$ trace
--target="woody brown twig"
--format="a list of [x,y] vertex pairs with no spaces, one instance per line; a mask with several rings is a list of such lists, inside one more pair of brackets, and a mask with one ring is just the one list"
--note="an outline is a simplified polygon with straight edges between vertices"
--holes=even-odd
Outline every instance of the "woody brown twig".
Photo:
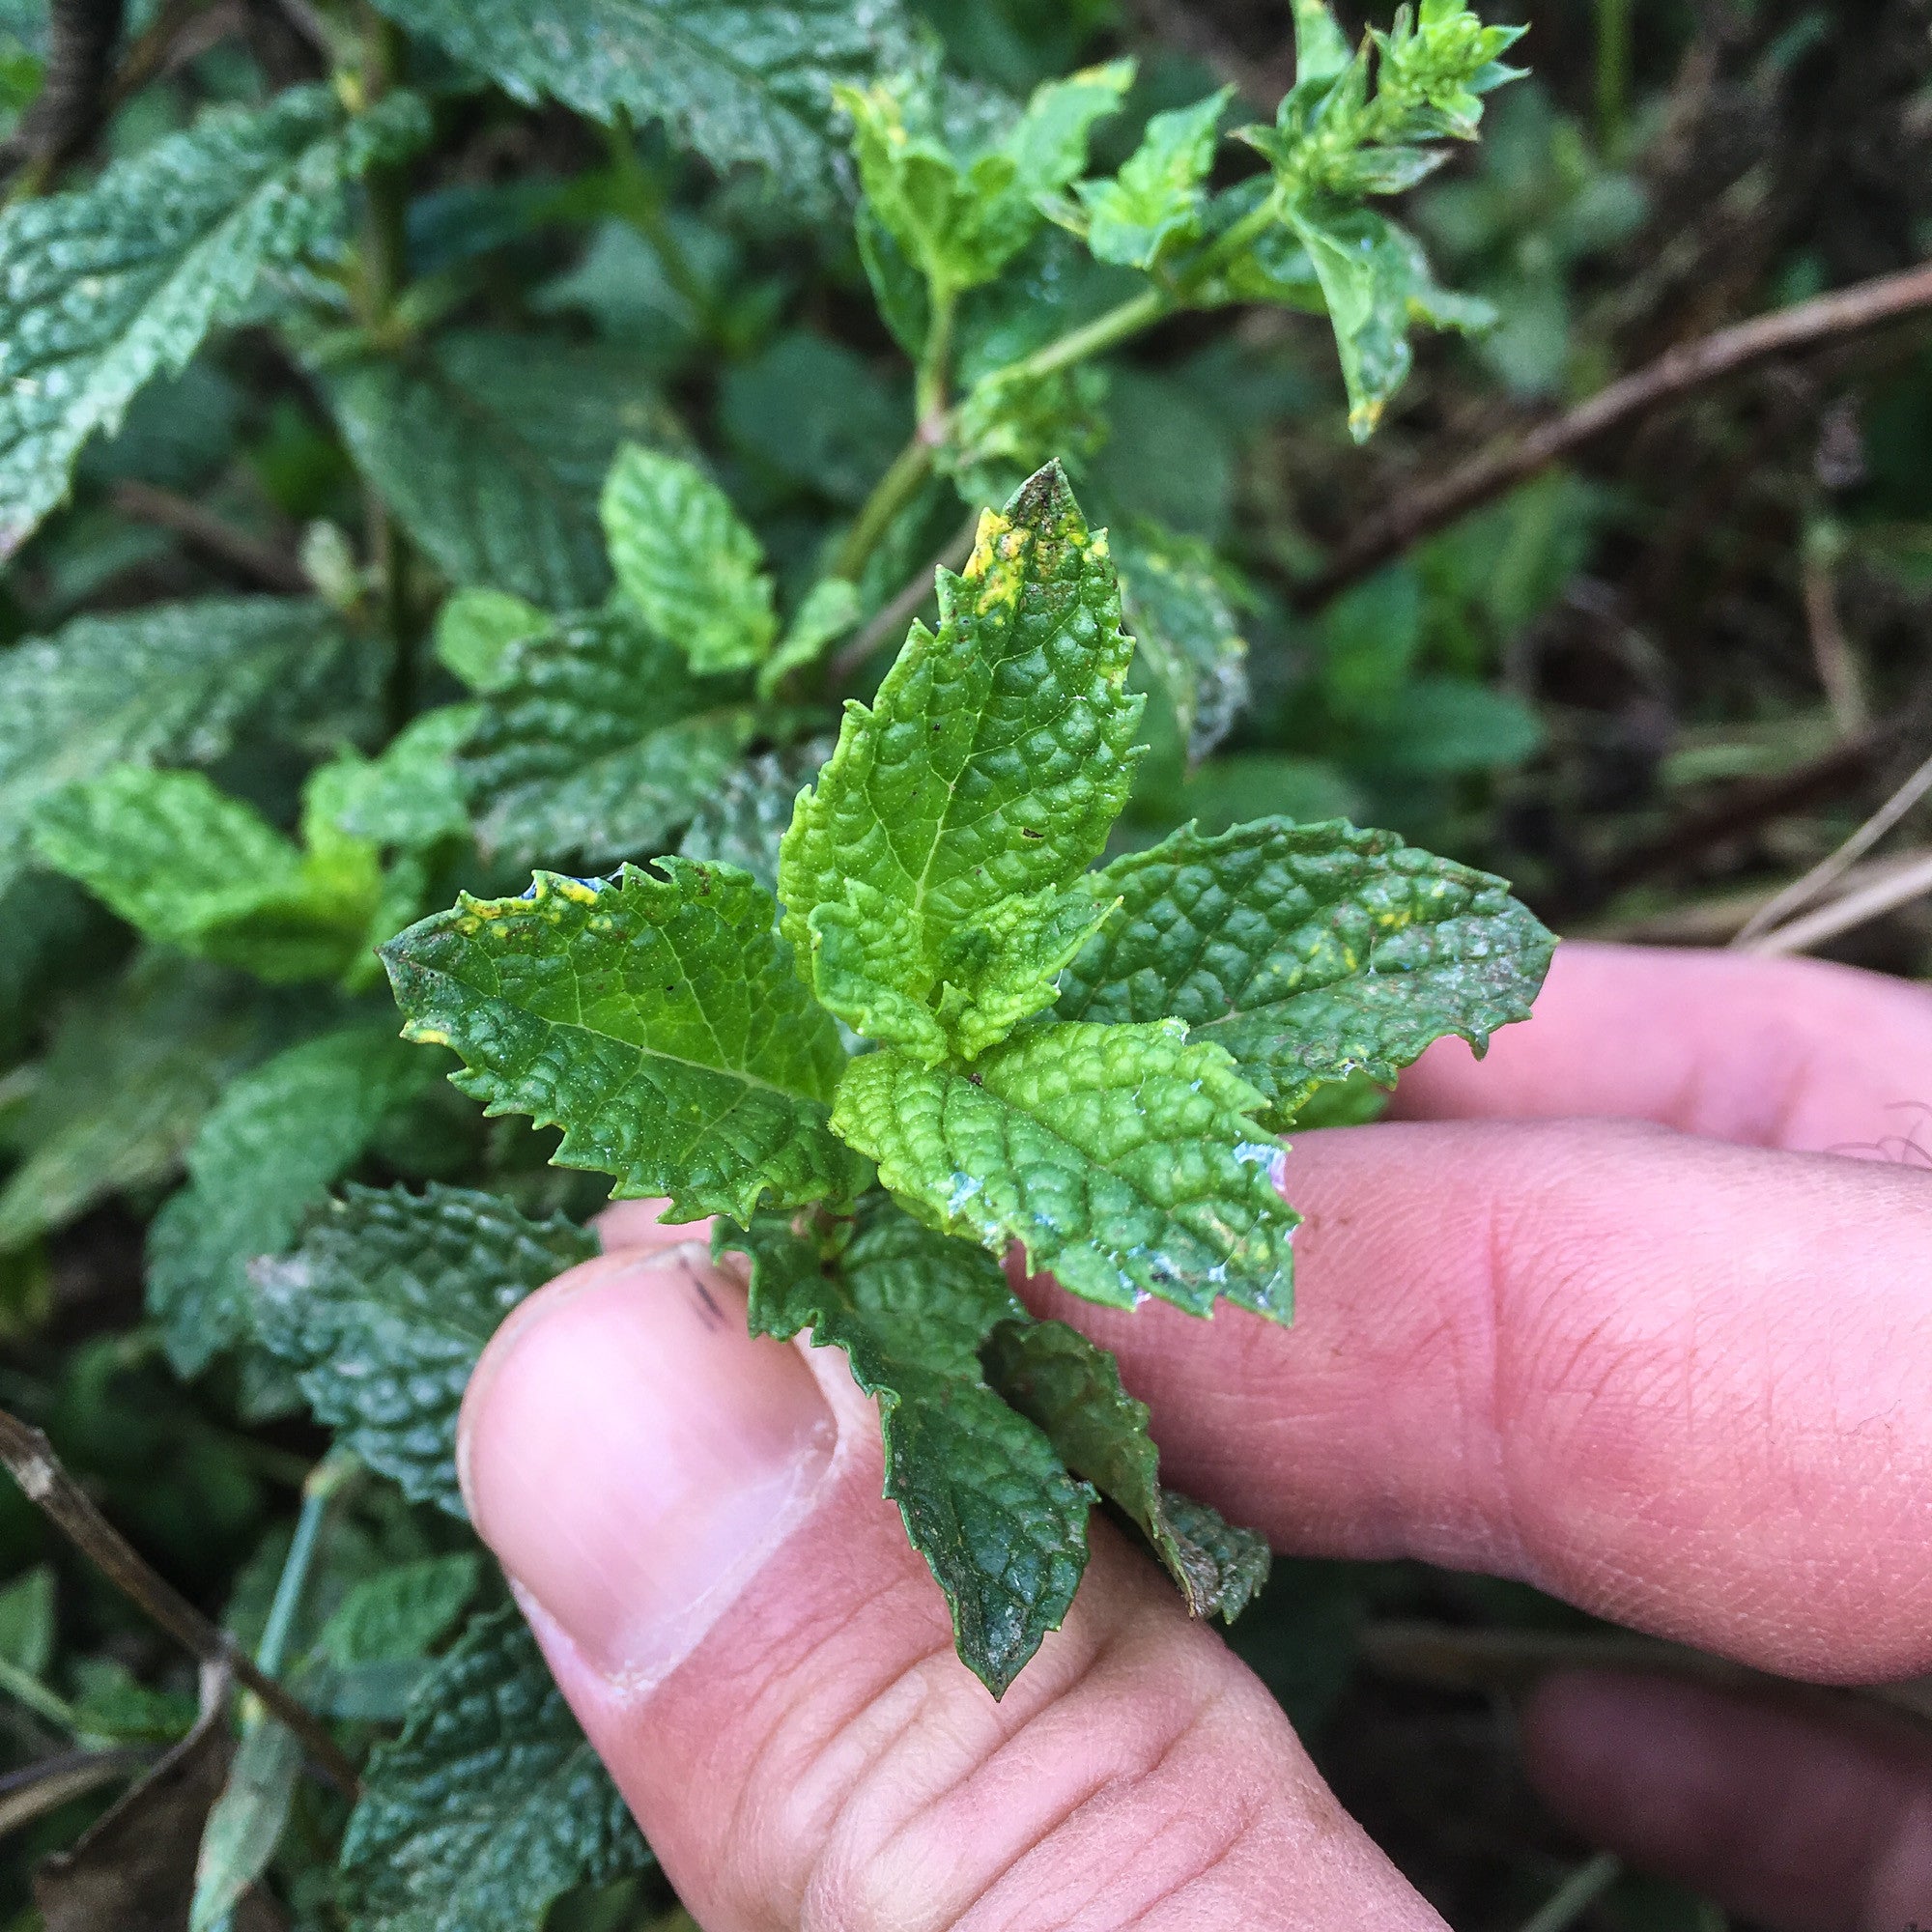
[[0,1408],[0,1463],[15,1479],[27,1498],[127,1597],[203,1662],[223,1665],[289,1728],[345,1794],[353,1796],[359,1786],[355,1768],[315,1715],[237,1648],[231,1637],[195,1607],[139,1555],[60,1463],[44,1435]]

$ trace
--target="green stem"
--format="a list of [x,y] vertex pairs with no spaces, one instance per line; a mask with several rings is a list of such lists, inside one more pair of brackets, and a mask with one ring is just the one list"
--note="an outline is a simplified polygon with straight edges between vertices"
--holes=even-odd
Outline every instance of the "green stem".
[[[407,279],[406,213],[406,182],[400,163],[384,163],[371,167],[364,178],[365,213],[361,266],[362,319],[371,328],[382,329]],[[390,20],[366,5],[363,11],[362,93],[371,106],[392,89],[401,71],[405,53],[402,33]]]
[[666,218],[663,197],[639,161],[628,121],[623,120],[606,131],[605,144],[616,191],[615,205],[619,213],[650,245],[659,258],[670,286],[690,306],[698,324],[708,334],[711,305],[710,296]]
[[949,288],[934,288],[931,295],[930,321],[916,378],[915,404],[917,421],[931,440],[936,440],[927,426],[937,428],[942,438],[947,417],[951,354],[957,300],[956,293]]
[[1605,156],[1614,160],[1621,149],[1628,111],[1633,30],[1633,0],[1596,0],[1597,47],[1596,52],[1596,111],[1598,141]]
[[44,1686],[35,1676],[5,1657],[0,1657],[0,1690],[55,1726],[72,1736],[84,1735],[87,1726],[76,1709]]
[[318,1463],[303,1485],[301,1508],[257,1652],[256,1663],[267,1675],[279,1676],[328,1509],[337,1494],[359,1472],[359,1464],[350,1453],[338,1449]]
[[924,482],[932,468],[935,446],[923,428],[917,431],[874,488],[839,548],[833,564],[832,574],[856,582],[865,565],[895,519]]
[[1522,1926],[1520,1932],[1565,1932],[1590,1906],[1623,1875],[1623,1863],[1614,1854],[1601,1853],[1577,1867],[1548,1899]]

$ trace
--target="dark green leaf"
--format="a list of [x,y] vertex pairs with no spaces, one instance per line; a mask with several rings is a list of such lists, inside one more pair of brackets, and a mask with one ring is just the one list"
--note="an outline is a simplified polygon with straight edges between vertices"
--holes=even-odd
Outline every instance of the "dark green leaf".
[[785,1338],[810,1327],[814,1345],[843,1349],[861,1388],[878,1399],[884,1436],[887,1496],[898,1504],[912,1545],[926,1560],[950,1603],[958,1655],[998,1697],[1066,1613],[1087,1560],[1086,1523],[1093,1493],[1063,1469],[1044,1436],[986,1387],[977,1355],[981,1341],[1000,1320],[1021,1314],[997,1263],[882,1206],[867,1210],[850,1243],[834,1256],[781,1224],[766,1223],[739,1240],[753,1259],[751,1320],[754,1331]]
[[1114,532],[1125,625],[1135,638],[1141,664],[1166,693],[1192,761],[1207,756],[1228,733],[1248,699],[1245,643],[1210,550],[1201,542],[1143,522]]
[[756,726],[753,711],[730,689],[693,678],[680,653],[622,610],[568,619],[511,647],[485,700],[484,716],[467,742],[462,763],[485,849],[523,864],[582,863],[600,867],[661,849],[677,827],[687,823],[730,769]]
[[1320,1086],[1360,1071],[1386,1086],[1435,1038],[1458,1034],[1481,1051],[1496,1028],[1527,1017],[1555,941],[1498,879],[1409,847],[1392,834],[1359,831],[1345,823],[1297,826],[1275,818],[1206,838],[1191,827],[1092,876],[1095,898],[1121,901],[1063,979],[1060,1017],[1122,1025],[1175,1014],[1191,1028],[1190,1039],[1222,1044],[1266,1099],[1264,1124],[1280,1128]]
[[360,119],[346,121],[333,91],[318,85],[290,89],[259,111],[216,110],[73,192],[19,202],[0,218],[0,559],[12,554],[65,494],[77,452],[97,430],[114,431],[133,395],[154,376],[182,370],[212,327],[236,317],[266,269],[297,262],[332,241],[345,223],[345,185],[374,161],[415,146],[428,134],[427,115],[413,96],[396,94]]
[[1114,1356],[1064,1323],[1020,1319],[994,1328],[983,1352],[987,1378],[1005,1400],[1042,1430],[1068,1469],[1091,1482],[1137,1524],[1179,1587],[1193,1615],[1235,1619],[1266,1579],[1270,1559],[1266,1543],[1257,1533],[1232,1527],[1212,1510],[1161,1487],[1149,1409],[1122,1389]]
[[352,1185],[320,1210],[295,1252],[255,1270],[257,1330],[268,1347],[295,1370],[316,1416],[371,1467],[398,1482],[411,1500],[434,1501],[454,1516],[464,1516],[454,1471],[455,1422],[463,1391],[482,1349],[509,1310],[554,1276],[599,1252],[595,1236],[559,1218],[535,1223],[491,1194],[433,1185],[420,1197],[400,1188],[383,1192]]
[[732,768],[700,804],[681,842],[680,853],[687,858],[720,862],[746,870],[770,892],[776,892],[781,838],[790,825],[799,794],[831,753],[831,740],[819,739],[781,751],[760,754]]
[[533,1932],[555,1897],[581,1884],[603,1885],[643,1867],[649,1856],[625,1806],[553,1682],[538,1647],[514,1607],[478,1617],[413,1697],[402,1736],[374,1752],[343,1848],[341,1864],[353,1932]]

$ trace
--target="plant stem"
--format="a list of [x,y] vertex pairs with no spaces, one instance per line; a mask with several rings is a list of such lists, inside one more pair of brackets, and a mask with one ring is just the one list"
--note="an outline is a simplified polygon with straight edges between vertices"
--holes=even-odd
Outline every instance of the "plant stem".
[[948,396],[952,344],[958,297],[950,287],[932,290],[929,325],[915,382],[915,412],[920,430],[935,442],[943,440],[948,412]]
[[0,1657],[0,1690],[41,1717],[71,1736],[80,1736],[86,1728],[77,1711],[42,1683],[31,1673],[5,1657]]
[[1520,1932],[1564,1932],[1623,1874],[1623,1861],[1612,1853],[1600,1853],[1578,1867],[1521,1927]]
[[1614,161],[1621,150],[1628,110],[1633,29],[1633,0],[1596,0],[1596,114],[1598,142],[1605,157]]
[[265,1674],[279,1675],[328,1508],[338,1494],[359,1472],[359,1463],[348,1451],[336,1450],[317,1463],[302,1486],[302,1504],[257,1652],[256,1662]]
[[0,1463],[13,1475],[26,1496],[126,1596],[200,1661],[225,1666],[299,1738],[344,1792],[353,1796],[359,1785],[355,1769],[319,1719],[278,1683],[235,1648],[232,1638],[190,1604],[131,1548],[57,1460],[44,1435],[0,1408]]
[[914,435],[874,488],[838,551],[831,573],[856,582],[865,565],[899,513],[914,497],[931,469],[936,447],[921,428]]

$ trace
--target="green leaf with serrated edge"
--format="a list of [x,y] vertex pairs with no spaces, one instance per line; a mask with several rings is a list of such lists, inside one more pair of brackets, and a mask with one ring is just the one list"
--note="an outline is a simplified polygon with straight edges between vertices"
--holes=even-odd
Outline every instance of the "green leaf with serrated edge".
[[286,1050],[232,1082],[211,1111],[185,1154],[189,1184],[170,1199],[150,1226],[146,1299],[172,1365],[185,1378],[197,1374],[219,1352],[245,1339],[250,1325],[249,1264],[285,1248],[327,1187],[361,1156],[389,1116],[421,1094],[442,1072],[432,1058],[414,1052],[387,1027],[363,1025],[327,1034]]
[[1295,75],[1297,84],[1328,80],[1346,71],[1351,63],[1352,51],[1326,0],[1292,0],[1295,44]]
[[668,856],[652,872],[626,866],[613,881],[582,881],[540,872],[524,898],[473,900],[420,923],[383,950],[410,1038],[451,1046],[466,1064],[453,1082],[497,1114],[517,1112],[564,1130],[554,1163],[611,1174],[617,1197],[670,1196],[670,1221],[720,1211],[746,1219],[755,1208],[848,1200],[864,1182],[862,1167],[829,1131],[829,1106],[847,1059],[831,1016],[814,1006],[795,974],[770,895],[746,872]]
[[461,758],[485,852],[526,864],[579,862],[599,867],[660,849],[721,781],[757,727],[753,709],[725,688],[694,679],[678,651],[622,610],[565,619],[510,648]]
[[0,1189],[0,1254],[19,1247],[45,1230],[60,1227],[112,1192],[149,1185],[170,1174],[227,1080],[260,1053],[267,1028],[264,1013],[245,981],[166,954],[145,954],[106,994],[95,993],[62,1024],[15,1129],[10,1136],[25,1155]]
[[1090,532],[1057,464],[1032,477],[1003,513],[987,512],[964,576],[939,573],[940,632],[917,624],[870,707],[848,703],[837,749],[782,842],[780,880],[787,934],[823,1004],[863,1034],[933,1064],[953,1051],[971,1058],[1053,1001],[1055,976],[1078,949],[1093,910],[1072,884],[1099,850],[1132,785],[1132,738],[1144,700],[1124,688],[1133,644],[1121,631],[1119,596],[1103,532]]
[[878,1165],[881,1181],[906,1208],[932,1227],[977,1240],[998,1257],[1018,1242],[1035,1271],[1052,1271],[1066,1289],[1094,1301],[1130,1307],[1150,1293],[1205,1315],[1220,1297],[1283,1322],[1291,1317],[1291,1234],[1297,1220],[1273,1184],[1282,1151],[1253,1120],[1264,1101],[1219,1046],[1189,1041],[1178,1021],[1152,1025],[1053,1025],[1028,1030],[965,1068],[923,1066],[907,1054],[884,1050],[854,1059],[838,1093],[833,1127]]
[[72,621],[53,636],[0,651],[0,887],[27,861],[30,819],[41,802],[69,784],[121,763],[206,764],[221,757],[243,732],[286,739],[300,733],[307,719],[335,733],[351,730],[374,682],[372,654],[358,650],[328,611],[313,600],[265,598],[208,599]]
[[1125,625],[1135,638],[1140,664],[1166,692],[1192,761],[1202,759],[1224,739],[1247,702],[1246,644],[1213,554],[1205,544],[1151,524],[1140,523],[1113,531]]
[[559,1217],[534,1222],[493,1195],[433,1184],[420,1196],[402,1188],[381,1191],[353,1185],[319,1208],[294,1251],[252,1269],[257,1332],[265,1345],[295,1371],[315,1416],[370,1467],[397,1482],[410,1500],[434,1502],[460,1520],[466,1515],[454,1476],[455,1425],[463,1392],[482,1349],[512,1307],[558,1273],[599,1253],[596,1236]]
[[906,76],[867,88],[841,86],[836,96],[853,123],[853,147],[871,215],[923,276],[933,298],[944,300],[991,281],[1037,232],[1044,217],[1038,201],[1065,188],[1086,166],[1089,135],[1094,123],[1115,111],[1133,77],[1133,63],[1121,61],[1040,85],[1019,116],[996,133],[989,126],[963,140],[951,128],[939,92]]
[[1206,212],[1206,186],[1217,149],[1219,124],[1235,90],[1226,88],[1195,104],[1151,117],[1140,144],[1113,179],[1077,185],[1088,247],[1101,261],[1150,270],[1169,249],[1200,238]]
[[531,1932],[556,1897],[580,1885],[604,1886],[644,1867],[650,1857],[632,1818],[561,1695],[518,1611],[510,1606],[476,1618],[413,1696],[401,1736],[373,1752],[341,1851],[342,1889],[350,1932]]
[[671,433],[661,403],[637,360],[619,352],[548,336],[469,329],[444,333],[395,357],[371,356],[318,371],[325,393],[356,465],[428,556],[452,583],[486,584],[556,611],[593,605],[611,583],[598,517],[598,497],[614,452],[622,440],[651,441]]
[[764,567],[764,550],[722,490],[691,463],[633,444],[620,449],[602,492],[601,518],[619,594],[637,610],[650,629],[680,646],[695,673],[716,674],[753,668],[767,657],[779,634],[772,579]]
[[702,801],[679,846],[682,857],[722,862],[751,873],[767,890],[776,893],[781,841],[791,821],[799,793],[831,753],[832,740],[815,739],[804,744],[757,755],[734,767]]
[[1221,1044],[1265,1099],[1261,1121],[1278,1129],[1323,1085],[1361,1072],[1385,1087],[1435,1038],[1457,1034],[1482,1052],[1494,1029],[1528,1017],[1555,941],[1499,879],[1412,848],[1390,833],[1266,819],[1206,838],[1189,827],[1092,875],[1095,899],[1119,900],[1100,931],[1065,974],[1058,1012],[1063,1019],[1122,1024],[1174,1014],[1191,1028],[1190,1039]]
[[327,785],[319,787],[320,773],[311,781],[311,793],[323,792],[316,807],[342,835],[355,841],[411,852],[427,851],[445,839],[469,836],[468,789],[457,760],[457,753],[481,722],[484,709],[475,703],[439,706],[411,721],[373,760],[350,750],[337,757]]
[[550,628],[550,615],[518,596],[483,587],[469,587],[453,592],[439,611],[433,646],[438,660],[471,692],[486,692],[495,686],[511,644]]
[[1271,1557],[1266,1544],[1257,1533],[1229,1525],[1213,1510],[1160,1487],[1158,1451],[1151,1438],[1150,1410],[1122,1389],[1114,1356],[1063,1322],[1023,1320],[1004,1322],[992,1331],[981,1354],[988,1379],[1004,1400],[1042,1430],[1068,1469],[1091,1482],[1137,1524],[1184,1595],[1192,1615],[1234,1620],[1265,1581]]
[[758,672],[756,687],[759,697],[769,699],[786,677],[818,662],[830,645],[855,627],[865,611],[857,586],[844,579],[833,577],[816,582],[803,601],[773,655]]
[[317,85],[289,89],[259,111],[213,110],[185,132],[166,137],[77,191],[20,202],[0,216],[0,559],[12,554],[65,495],[74,459],[93,434],[117,428],[131,398],[156,375],[182,371],[211,327],[237,315],[266,269],[297,262],[332,242],[346,225],[345,185],[375,161],[408,151],[428,136],[428,115],[415,98],[398,93],[357,120],[346,121],[332,90]]
[[34,849],[43,864],[80,882],[128,923],[156,941],[247,970],[272,982],[338,977],[359,953],[382,889],[374,848],[342,846],[305,854],[242,802],[220,792],[203,774],[125,766],[71,787],[41,805],[34,820]]
[[528,0],[383,0],[383,10],[412,33],[432,40],[526,103],[548,95],[601,123],[664,122],[675,141],[720,170],[744,162],[767,169],[811,213],[831,207],[841,172],[832,98],[833,82],[860,80],[911,64],[916,42],[896,0],[582,0],[566,10]]
[[1093,1492],[1067,1475],[1044,1435],[987,1388],[977,1354],[982,1340],[1001,1320],[1021,1314],[998,1264],[878,1203],[867,1208],[850,1242],[834,1255],[776,1220],[761,1221],[750,1236],[721,1229],[721,1241],[752,1255],[751,1324],[754,1332],[787,1338],[809,1327],[814,1344],[844,1350],[859,1386],[878,1400],[885,1448],[885,1495],[898,1504],[909,1539],[928,1564],[950,1605],[958,1655],[998,1698],[1065,1614],[1087,1561],[1086,1524]]

